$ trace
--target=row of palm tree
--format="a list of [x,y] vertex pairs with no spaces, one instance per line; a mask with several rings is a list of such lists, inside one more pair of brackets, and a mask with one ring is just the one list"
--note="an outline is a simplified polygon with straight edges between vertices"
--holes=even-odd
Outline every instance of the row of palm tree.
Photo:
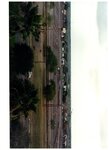
[[[32,83],[28,80],[27,76],[26,76],[28,72],[32,70],[34,60],[33,51],[27,44],[19,43],[15,42],[14,46],[11,46],[11,40],[10,41],[10,118],[11,120],[15,120],[19,119],[20,115],[24,115],[26,118],[31,110],[35,112],[36,110],[37,104],[39,100],[38,95],[38,91]],[[38,42],[39,39],[41,24],[41,17],[38,13],[38,5],[34,6],[32,2],[10,2],[9,5],[9,27],[10,39],[14,38],[18,34],[24,38],[24,41],[31,34],[32,34]],[[14,40],[17,41],[17,40],[18,39]]]
[[[33,50],[27,45],[22,43],[17,43],[15,42],[14,46],[11,46],[11,40],[10,41],[10,114],[11,120],[19,119],[20,115],[25,115],[23,116],[27,117],[29,113],[27,113],[31,110],[35,111],[38,100],[37,91],[32,83],[26,78],[26,75],[30,70],[31,72],[34,62]],[[31,34],[35,37],[36,41],[39,41],[40,32],[42,28],[43,25],[44,27],[44,20],[41,15],[38,14],[38,6],[33,4],[32,2],[10,2],[9,5],[9,15],[10,39],[14,38],[18,34],[24,38],[24,41]],[[47,61],[48,71],[53,72],[57,71],[56,70],[57,64],[57,60],[55,56],[50,47],[46,47],[47,55]],[[51,81],[50,82],[51,84],[46,86],[44,89],[44,96],[45,94],[47,100],[52,100],[56,93],[55,82]],[[23,76],[21,77],[23,78],[19,78],[19,75]],[[49,17],[48,21],[49,19],[50,21],[50,15]]]

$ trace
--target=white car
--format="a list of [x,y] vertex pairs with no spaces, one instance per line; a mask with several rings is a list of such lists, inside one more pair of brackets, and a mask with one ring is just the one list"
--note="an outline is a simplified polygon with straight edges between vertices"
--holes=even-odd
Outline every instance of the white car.
[[63,145],[66,147],[67,143],[67,141],[64,141]]
[[66,116],[65,118],[64,116],[64,122],[67,122],[68,121]]
[[61,37],[64,38],[64,34],[62,34]]
[[62,10],[62,12],[65,16],[67,12],[64,8],[64,10]]
[[62,47],[62,52],[64,52],[64,47]]
[[67,90],[67,86],[65,85],[63,87],[65,92]]
[[64,53],[62,53],[62,57],[64,57]]
[[32,76],[32,72],[28,72],[28,78],[30,79]]
[[60,68],[60,67],[58,67],[57,69],[59,72]]
[[62,34],[63,32],[65,35],[66,31],[66,28],[63,28],[62,30]]

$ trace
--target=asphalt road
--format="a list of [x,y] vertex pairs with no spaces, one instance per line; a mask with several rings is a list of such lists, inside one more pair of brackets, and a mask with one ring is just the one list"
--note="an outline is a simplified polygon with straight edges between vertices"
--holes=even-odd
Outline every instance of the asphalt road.
[[[62,70],[60,70],[60,75],[58,72],[54,75],[55,74],[49,74],[49,79],[53,79],[55,81],[56,85],[56,94],[54,99],[52,103],[51,101],[50,104],[54,104],[54,106],[48,106],[48,108],[47,108],[49,112],[48,117],[48,121],[49,123],[51,119],[54,119],[56,122],[56,126],[54,130],[51,129],[49,125],[48,143],[51,148],[62,148],[62,138],[63,134],[62,125],[62,109],[60,105],[59,107],[59,103],[61,106],[62,102],[62,86],[60,78],[62,77]],[[56,2],[54,5],[52,16],[52,20],[51,27],[50,25],[47,29],[47,43],[52,49],[54,53],[57,58],[58,62],[58,67],[62,68],[61,67],[61,29],[63,25],[62,16],[62,11],[61,13],[62,7],[62,3]]]

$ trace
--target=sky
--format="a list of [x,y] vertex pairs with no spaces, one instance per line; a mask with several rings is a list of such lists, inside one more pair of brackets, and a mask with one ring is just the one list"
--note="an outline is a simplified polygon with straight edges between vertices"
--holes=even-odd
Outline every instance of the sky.
[[108,130],[107,126],[108,118],[108,101],[109,93],[108,91],[109,87],[109,83],[108,79],[109,75],[108,68],[109,70],[109,63],[108,61],[109,57],[109,53],[107,45],[107,2],[88,2],[73,2],[72,5],[72,21],[71,19],[72,25],[71,24],[72,32],[72,70],[72,77],[71,75],[72,83],[72,106],[73,110],[72,119],[72,147],[80,147],[89,148],[89,144],[91,148],[103,148],[108,147],[108,136],[107,134]]
[[107,13],[107,2],[99,2],[97,5],[97,22],[99,33],[99,39],[101,44],[107,44],[105,43],[107,39],[107,25],[108,27],[107,22],[107,16],[108,18]]

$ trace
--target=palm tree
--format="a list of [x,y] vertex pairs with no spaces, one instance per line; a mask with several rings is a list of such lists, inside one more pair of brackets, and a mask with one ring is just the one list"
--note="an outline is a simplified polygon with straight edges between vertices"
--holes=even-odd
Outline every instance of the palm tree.
[[[37,95],[38,91],[30,81],[26,79],[25,80],[19,79],[16,77],[12,80],[14,81],[11,81],[10,86],[10,116],[11,120],[16,119],[18,119],[21,114],[22,116],[22,114],[26,117],[28,116],[28,112],[31,110],[35,112],[36,111],[36,107],[39,100]],[[17,92],[14,92],[15,91]]]
[[33,56],[33,51],[28,45],[24,44],[14,44],[16,45],[12,48],[10,48],[10,61],[11,61],[10,65],[11,71],[14,71],[19,74],[19,73],[21,74],[25,74],[32,70],[34,57]]
[[33,34],[34,37],[35,35],[35,39],[38,40],[39,40],[40,31],[41,23],[41,15],[38,15],[38,6],[34,6],[33,7],[32,2],[22,2],[18,3],[14,2],[10,2],[9,5],[9,18],[10,22],[9,20],[10,30],[10,37],[12,37],[17,33],[21,33],[23,36],[23,38],[26,38],[28,35]]

